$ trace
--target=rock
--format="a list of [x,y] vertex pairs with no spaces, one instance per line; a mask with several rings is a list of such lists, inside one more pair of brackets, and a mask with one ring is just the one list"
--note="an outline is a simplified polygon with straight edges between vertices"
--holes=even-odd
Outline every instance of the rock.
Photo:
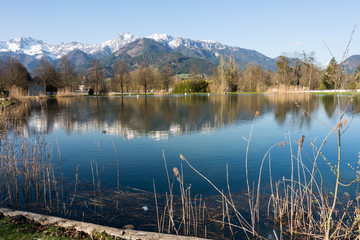
[[128,225],[123,226],[123,229],[132,230],[134,230],[134,225],[130,224],[126,224]]

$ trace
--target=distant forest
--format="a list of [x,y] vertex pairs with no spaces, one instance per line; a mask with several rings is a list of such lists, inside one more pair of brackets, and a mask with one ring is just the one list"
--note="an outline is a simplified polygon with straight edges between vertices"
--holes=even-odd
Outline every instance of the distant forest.
[[112,69],[105,69],[97,59],[93,60],[91,65],[81,74],[77,72],[67,56],[63,56],[54,67],[46,58],[42,58],[31,76],[25,66],[15,58],[9,57],[7,61],[0,62],[0,88],[2,92],[9,91],[14,87],[27,91],[30,85],[38,85],[43,86],[44,91],[56,92],[60,89],[66,89],[71,92],[79,90],[80,85],[89,90],[89,94],[104,94],[108,92],[128,92],[145,93],[150,92],[183,93],[208,92],[220,93],[225,92],[263,92],[273,89],[288,89],[299,90],[330,89],[338,88],[343,89],[359,89],[360,64],[353,74],[340,70],[340,65],[333,58],[324,71],[315,62],[314,57],[304,54],[297,58],[290,58],[283,56],[278,57],[276,61],[277,71],[263,70],[261,65],[249,64],[244,68],[239,67],[233,57],[221,57],[218,66],[213,66],[210,74],[200,74],[196,64],[192,65],[188,74],[181,74],[175,73],[171,65],[167,63],[164,67],[159,68],[147,63],[146,59],[135,68],[127,65],[122,59],[112,65]]

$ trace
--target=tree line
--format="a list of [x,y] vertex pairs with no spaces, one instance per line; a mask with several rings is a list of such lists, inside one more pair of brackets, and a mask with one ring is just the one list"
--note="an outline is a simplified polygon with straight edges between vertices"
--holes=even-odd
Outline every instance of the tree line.
[[311,90],[318,89],[332,89],[336,88],[347,89],[355,89],[360,87],[360,64],[353,75],[343,71],[339,74],[339,65],[333,57],[325,70],[317,64],[313,53],[309,54],[303,53],[295,57],[279,56],[276,62],[277,71],[263,70],[260,65],[248,64],[245,69],[240,69],[233,57],[226,58],[221,56],[217,67],[213,67],[211,76],[200,74],[196,66],[192,66],[188,74],[175,75],[169,63],[162,69],[155,68],[144,62],[134,70],[130,71],[124,61],[119,60],[112,67],[111,77],[106,77],[105,69],[98,60],[94,59],[91,66],[85,74],[78,74],[67,56],[63,56],[55,67],[47,58],[42,58],[35,69],[32,77],[24,65],[15,58],[9,57],[7,61],[0,62],[0,92],[9,91],[13,86],[26,90],[32,84],[42,85],[45,92],[55,92],[59,89],[66,89],[74,91],[79,89],[79,85],[83,85],[88,89],[90,94],[101,94],[109,92],[141,92],[148,93],[149,91],[183,93],[206,92],[263,92],[273,88],[278,89],[292,87]]
[[300,90],[303,89],[313,90],[318,89],[322,90],[338,88],[345,89],[354,89],[360,87],[360,64],[353,75],[343,71],[339,77],[339,70],[340,66],[333,57],[325,70],[324,70],[317,64],[313,53],[309,54],[303,53],[294,57],[278,56],[276,63],[277,71],[265,71],[258,65],[249,63],[244,70],[240,70],[232,57],[228,59],[221,57],[218,67],[213,70],[213,74],[210,77],[211,82],[210,86],[212,91],[217,92],[234,92],[238,91],[245,92],[263,92],[272,88],[279,89],[295,88]]
[[79,78],[73,66],[69,60],[65,55],[59,61],[56,67],[52,65],[48,59],[42,58],[39,63],[34,72],[34,77],[32,77],[24,65],[20,61],[13,57],[9,57],[6,62],[0,62],[0,91],[3,92],[10,91],[14,87],[22,89],[27,90],[31,84],[35,84],[40,85],[44,87],[44,91],[56,92],[59,88],[66,88],[73,92],[77,87],[78,89]]

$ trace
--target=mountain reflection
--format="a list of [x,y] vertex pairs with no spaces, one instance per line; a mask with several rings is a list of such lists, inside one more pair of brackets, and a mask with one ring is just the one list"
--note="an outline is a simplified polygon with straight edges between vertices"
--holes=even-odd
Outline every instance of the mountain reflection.
[[336,109],[334,96],[316,96],[308,94],[277,95],[253,94],[240,94],[238,95],[209,95],[173,96],[123,97],[80,97],[54,98],[38,102],[31,102],[32,109],[31,116],[28,121],[28,128],[42,130],[48,133],[63,128],[69,133],[74,132],[101,131],[106,130],[107,134],[118,135],[125,139],[131,139],[146,136],[156,139],[166,139],[172,136],[180,135],[192,132],[210,132],[231,124],[250,124],[256,111],[260,111],[262,115],[272,114],[279,125],[283,125],[290,117],[293,124],[299,127],[305,124],[310,124],[311,118],[302,109],[306,110],[310,114],[317,110],[322,105],[330,118]]

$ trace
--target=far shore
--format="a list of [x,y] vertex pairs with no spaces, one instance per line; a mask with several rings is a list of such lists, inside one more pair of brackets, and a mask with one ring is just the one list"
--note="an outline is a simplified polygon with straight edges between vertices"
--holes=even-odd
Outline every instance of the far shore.
[[[319,90],[283,90],[274,89],[264,92],[226,92],[218,93],[214,92],[194,93],[175,93],[153,92],[147,92],[146,94],[142,92],[136,93],[138,92],[123,92],[125,93],[117,92],[110,92],[100,95],[89,95],[86,93],[72,92],[65,94],[51,95],[29,96],[18,96],[14,98],[21,100],[21,98],[26,99],[26,98],[39,100],[48,98],[57,97],[71,97],[96,96],[137,96],[135,97],[144,96],[157,96],[180,95],[202,95],[231,94],[300,94],[304,93],[319,94],[332,94],[330,95],[338,94],[342,94],[347,95],[352,94],[356,94],[360,93],[360,89],[349,90],[347,89],[341,89],[335,90],[337,89]],[[0,98],[0,102],[6,102],[11,99],[15,97],[10,97],[8,98]],[[5,105],[10,105],[9,103]]]

